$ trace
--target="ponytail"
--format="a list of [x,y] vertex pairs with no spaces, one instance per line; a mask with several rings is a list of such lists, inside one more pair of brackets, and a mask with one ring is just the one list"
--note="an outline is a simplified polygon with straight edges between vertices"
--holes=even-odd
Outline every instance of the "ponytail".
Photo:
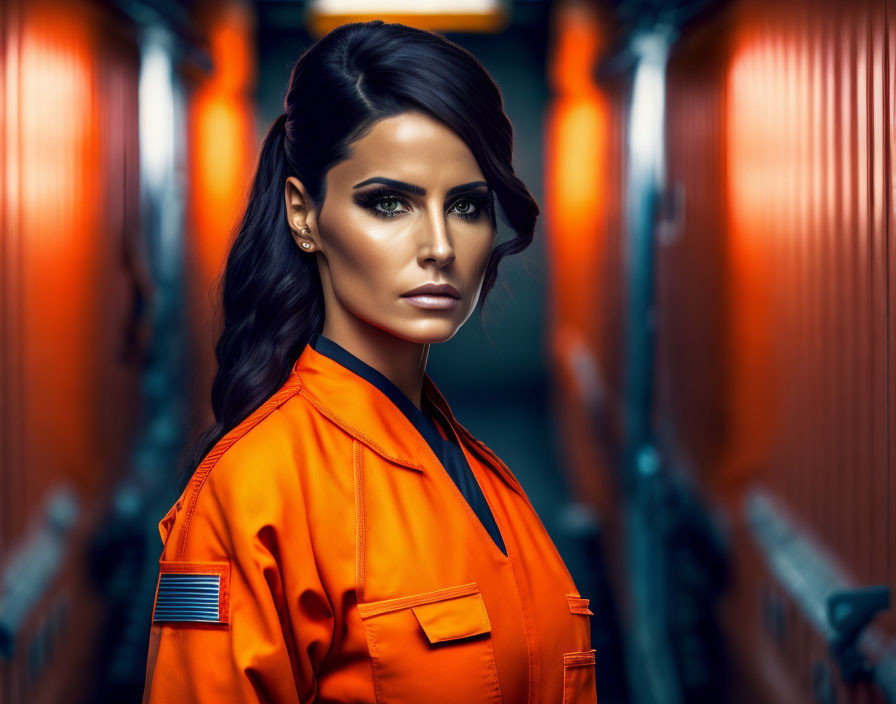
[[291,175],[284,149],[287,114],[276,119],[264,139],[248,202],[227,260],[222,285],[223,330],[215,347],[218,369],[210,389],[215,424],[198,437],[178,477],[181,490],[204,457],[221,438],[249,415],[285,383],[297,358],[313,334],[323,329],[324,309],[320,280],[315,258],[301,252],[296,245],[287,222],[284,191],[286,178]]

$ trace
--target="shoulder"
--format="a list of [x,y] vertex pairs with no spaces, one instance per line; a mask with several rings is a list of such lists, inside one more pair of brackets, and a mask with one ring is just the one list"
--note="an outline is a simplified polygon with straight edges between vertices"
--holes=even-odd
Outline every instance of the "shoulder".
[[297,392],[274,403],[264,405],[227,435],[215,446],[197,470],[192,481],[197,493],[211,496],[224,508],[243,511],[264,502],[279,507],[302,492],[302,471],[314,461],[309,455],[309,447],[315,435],[313,426],[318,415],[314,408]]
[[280,390],[216,443],[194,472],[180,499],[159,525],[168,559],[181,559],[209,541],[219,544],[267,530],[308,530],[309,525],[302,527],[312,505],[340,506],[353,498],[350,437],[327,418],[301,393],[297,378],[292,378]]
[[[325,417],[301,394],[294,393],[273,403],[265,404],[216,444],[197,469],[186,492],[184,504],[192,502],[197,516],[224,517],[229,521],[239,519],[248,523],[262,525],[288,521],[288,516],[302,514],[307,503],[335,500],[332,489],[341,484],[334,475],[342,464],[332,455],[340,453],[340,444],[330,435],[344,436],[340,429]],[[346,443],[345,452],[351,453],[350,443]]]
[[250,532],[253,525],[261,525],[276,519],[290,505],[301,499],[297,479],[297,445],[300,441],[295,432],[295,424],[290,414],[283,411],[287,406],[294,407],[295,391],[286,385],[223,437],[211,449],[193,473],[176,507],[177,513],[173,528],[178,535],[178,543],[186,545],[188,533],[192,543],[196,534],[205,533],[228,534],[227,527],[239,523],[242,529]]

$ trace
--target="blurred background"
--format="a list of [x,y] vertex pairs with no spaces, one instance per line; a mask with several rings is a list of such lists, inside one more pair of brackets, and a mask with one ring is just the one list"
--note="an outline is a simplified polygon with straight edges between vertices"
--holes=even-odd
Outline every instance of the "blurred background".
[[542,0],[348,1],[4,0],[0,5],[0,695],[2,703],[138,702],[142,688],[160,541],[157,524],[178,495],[172,475],[188,440],[210,423],[209,388],[215,370],[216,286],[266,129],[281,111],[291,65],[317,37],[347,20],[381,18],[436,30],[475,53],[499,84],[516,134],[516,168],[543,208],[532,248],[504,263],[482,326],[475,315],[453,340],[433,348],[428,369],[463,424],[495,450],[519,477],[591,605],[599,703],[896,703],[896,618],[889,600],[896,578],[896,226],[893,203],[896,88],[896,4],[891,0],[614,0],[550,3]]

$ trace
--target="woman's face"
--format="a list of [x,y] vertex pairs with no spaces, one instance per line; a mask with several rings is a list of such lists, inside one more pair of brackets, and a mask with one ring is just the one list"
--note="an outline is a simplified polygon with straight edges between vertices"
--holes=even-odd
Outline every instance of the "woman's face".
[[[352,144],[353,157],[334,166],[326,175],[326,195],[319,215],[300,206],[309,200],[299,181],[291,176],[287,184],[290,224],[296,232],[305,224],[312,231],[304,236],[297,234],[297,243],[310,241],[313,245],[302,252],[317,252],[326,309],[325,329],[351,334],[362,333],[366,324],[412,342],[431,343],[449,340],[470,316],[477,303],[494,237],[490,214],[491,195],[474,155],[460,138],[443,124],[421,113],[405,113],[378,121],[366,136]],[[429,284],[453,287],[452,295],[407,295],[414,289]]]

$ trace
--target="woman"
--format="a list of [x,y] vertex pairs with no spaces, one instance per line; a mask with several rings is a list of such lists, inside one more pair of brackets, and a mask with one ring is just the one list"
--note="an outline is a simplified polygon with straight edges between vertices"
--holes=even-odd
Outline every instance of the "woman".
[[[216,348],[219,366],[212,393],[217,423],[201,442],[189,484],[159,526],[164,544],[150,642],[144,702],[489,702],[588,703],[596,700],[588,608],[518,481],[494,454],[460,425],[425,370],[429,345],[450,339],[494,284],[499,260],[528,246],[539,208],[512,170],[512,133],[497,86],[471,54],[434,33],[376,21],[341,25],[308,49],[293,69],[283,114],[265,139],[247,209],[228,259],[223,290],[225,326]],[[495,195],[515,236],[496,246]]]

